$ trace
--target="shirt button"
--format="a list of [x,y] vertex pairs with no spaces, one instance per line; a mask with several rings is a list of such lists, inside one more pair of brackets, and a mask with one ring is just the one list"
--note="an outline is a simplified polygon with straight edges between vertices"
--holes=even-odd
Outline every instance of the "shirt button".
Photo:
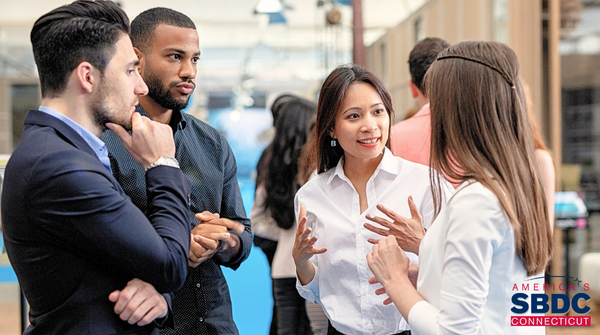
[[198,288],[200,288],[201,284],[199,283],[197,283],[196,286]]
[[204,318],[202,317],[200,317],[199,320],[200,322],[204,322]]

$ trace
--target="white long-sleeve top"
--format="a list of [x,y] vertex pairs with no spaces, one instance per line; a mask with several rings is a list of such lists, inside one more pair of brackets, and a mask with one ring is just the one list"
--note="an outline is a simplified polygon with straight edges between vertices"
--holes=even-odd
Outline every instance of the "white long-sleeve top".
[[510,321],[514,283],[520,286],[527,278],[526,270],[515,251],[515,238],[514,231],[497,197],[488,189],[478,182],[471,183],[465,182],[457,190],[455,194],[441,211],[422,241],[419,249],[420,265],[417,287],[419,292],[425,300],[417,303],[410,310],[408,320],[414,335],[437,334],[529,334],[543,332],[543,327],[511,327]]
[[263,184],[257,186],[254,204],[251,210],[250,218],[255,235],[277,241],[278,242],[271,269],[271,275],[273,279],[290,278],[295,278],[296,274],[295,266],[292,255],[292,251],[295,240],[295,235],[297,228],[297,221],[288,229],[281,229],[270,215],[270,211],[265,210],[264,205],[266,198],[266,190]]
[[275,241],[278,241],[280,235],[283,229],[279,227],[275,221],[271,216],[269,211],[265,210],[266,192],[264,184],[256,185],[255,199],[250,214],[251,226],[253,233],[257,236]]
[[[394,305],[382,305],[386,297],[375,295],[375,289],[381,286],[368,284],[369,278],[373,276],[367,264],[366,255],[373,249],[367,238],[382,238],[363,227],[366,215],[385,217],[375,206],[381,204],[405,217],[411,216],[408,204],[408,195],[412,196],[423,218],[425,228],[429,228],[434,212],[434,208],[429,183],[429,168],[425,166],[396,157],[386,148],[381,162],[367,183],[366,188],[368,208],[361,214],[359,196],[349,179],[344,174],[342,158],[336,167],[320,174],[302,187],[298,192],[295,199],[296,217],[298,216],[300,204],[305,204],[307,212],[307,224],[319,238],[315,245],[318,248],[327,247],[327,252],[313,256],[310,260],[315,267],[316,273],[314,279],[304,287],[297,280],[297,289],[304,298],[321,305],[332,324],[337,330],[345,334],[392,334],[410,329]],[[407,253],[412,263],[418,262],[418,257],[412,253]],[[450,195],[454,190],[448,182],[445,194]]]

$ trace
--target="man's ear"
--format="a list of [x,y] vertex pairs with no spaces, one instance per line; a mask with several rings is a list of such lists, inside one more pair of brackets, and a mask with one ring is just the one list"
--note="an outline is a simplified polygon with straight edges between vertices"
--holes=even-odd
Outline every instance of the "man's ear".
[[81,62],[75,69],[72,73],[71,79],[75,81],[80,89],[87,93],[92,93],[95,87],[99,85],[100,81],[100,71],[88,62]]
[[417,87],[412,81],[413,80],[409,79],[409,85],[411,92],[412,97],[414,98],[418,98],[419,96],[420,91]]
[[140,50],[136,47],[133,47],[134,51],[139,60],[139,63],[138,70],[141,76],[144,72],[145,64],[145,54]]

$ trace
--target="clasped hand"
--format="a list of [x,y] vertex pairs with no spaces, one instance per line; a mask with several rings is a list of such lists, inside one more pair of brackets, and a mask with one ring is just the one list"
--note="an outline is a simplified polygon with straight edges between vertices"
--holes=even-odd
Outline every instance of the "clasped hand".
[[155,289],[151,284],[142,281],[136,278],[128,282],[127,286],[122,290],[115,290],[109,296],[109,300],[115,304],[114,312],[119,315],[120,319],[127,322],[132,325],[144,326],[149,324],[157,318],[161,318],[166,316],[168,311],[168,306],[164,297],[159,293]]
[[233,232],[240,234],[244,232],[244,225],[226,218],[220,218],[219,213],[212,213],[205,211],[195,215],[199,222],[192,230],[191,235],[190,251],[188,258],[188,265],[191,267],[196,267],[205,261],[213,257],[218,252],[223,252],[236,247],[239,242],[239,238]]
[[[418,275],[419,265],[410,263],[408,257],[405,253],[398,245],[394,236],[389,236],[379,240],[379,242],[373,246],[373,251],[367,254],[367,264],[375,276],[369,279],[369,284],[375,284],[379,283],[383,286],[374,292],[378,295],[386,294],[386,287],[397,285],[398,281],[408,279],[415,288]],[[389,296],[384,302],[385,305],[391,304],[392,300]]]

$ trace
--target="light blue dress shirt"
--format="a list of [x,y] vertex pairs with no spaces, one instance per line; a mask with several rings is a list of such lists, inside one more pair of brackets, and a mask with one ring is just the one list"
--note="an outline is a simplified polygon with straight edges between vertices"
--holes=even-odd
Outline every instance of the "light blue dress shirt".
[[110,161],[108,156],[108,152],[107,148],[105,144],[102,140],[80,125],[71,119],[55,110],[52,109],[45,106],[40,106],[39,110],[60,120],[64,122],[82,137],[86,143],[90,146],[97,156],[103,165],[111,172]]

